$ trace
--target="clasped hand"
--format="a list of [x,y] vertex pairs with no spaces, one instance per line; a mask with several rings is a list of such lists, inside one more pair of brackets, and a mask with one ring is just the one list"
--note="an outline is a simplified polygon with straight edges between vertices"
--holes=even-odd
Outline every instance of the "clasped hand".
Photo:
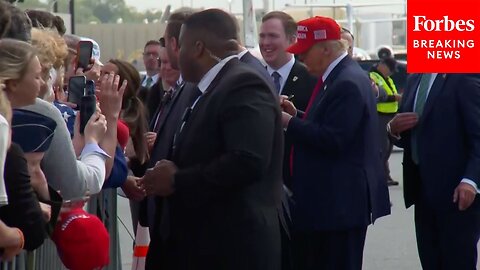
[[157,162],[154,168],[151,168],[146,171],[145,176],[139,180],[140,187],[144,189],[147,195],[167,196],[172,194],[174,191],[174,176],[178,169],[175,164],[171,161],[167,160],[162,160]]

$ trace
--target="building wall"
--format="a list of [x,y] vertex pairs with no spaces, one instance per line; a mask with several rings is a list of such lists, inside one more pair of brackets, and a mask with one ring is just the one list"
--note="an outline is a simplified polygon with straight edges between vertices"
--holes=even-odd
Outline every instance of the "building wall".
[[153,23],[151,24],[97,24],[76,25],[76,35],[88,37],[93,39],[99,44],[101,52],[101,61],[106,63],[109,59],[118,58],[133,63],[139,70],[143,70],[142,54],[145,43],[149,40],[157,40],[162,37],[165,29],[165,24],[157,23]]

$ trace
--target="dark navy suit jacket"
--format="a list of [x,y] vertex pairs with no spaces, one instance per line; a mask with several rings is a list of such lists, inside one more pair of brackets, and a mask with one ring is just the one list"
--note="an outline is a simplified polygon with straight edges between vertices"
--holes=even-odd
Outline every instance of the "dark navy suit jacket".
[[[421,117],[417,126],[418,136],[419,166],[414,165],[411,156],[411,131],[407,131],[401,134],[401,140],[395,144],[404,148],[403,170],[404,180],[404,195],[407,208],[421,199],[431,207],[452,211],[459,208],[452,201],[454,190],[463,178],[472,179],[480,188],[480,74],[438,74],[431,88]],[[416,94],[420,80],[420,74],[414,74],[408,79],[406,89],[403,96],[403,102],[400,108],[400,112],[409,112],[413,111]],[[474,211],[480,211],[480,200],[478,195],[469,210]]]
[[296,203],[294,207],[294,228],[301,231],[344,230],[366,226],[377,218],[391,213],[388,192],[380,163],[380,152],[377,136],[378,124],[375,99],[371,90],[370,80],[358,65],[347,55],[332,71],[323,85],[323,89],[316,97],[313,105],[306,119],[292,118],[286,133],[294,140],[293,187],[294,199]]

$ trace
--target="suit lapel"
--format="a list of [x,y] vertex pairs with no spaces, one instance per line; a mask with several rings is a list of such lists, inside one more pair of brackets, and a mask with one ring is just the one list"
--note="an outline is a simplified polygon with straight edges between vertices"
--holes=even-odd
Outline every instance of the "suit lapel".
[[[229,70],[231,66],[239,63],[239,59],[233,59],[228,62],[225,65],[216,76],[212,82],[206,90],[200,97],[200,98],[193,109],[189,114],[187,121],[182,122],[183,127],[177,132],[176,137],[177,137],[176,142],[176,153],[178,154],[182,144],[188,131],[190,127],[190,123],[194,122],[196,117],[198,117],[198,112],[202,105],[215,90],[216,87],[224,76],[225,73]],[[195,100],[191,101],[194,102]]]
[[291,70],[283,88],[281,92],[282,95],[291,95],[298,84],[299,80],[299,75],[300,75],[298,71],[298,65],[300,65],[297,61],[296,59],[295,62]]
[[412,89],[413,90],[407,92],[407,95],[402,98],[402,102],[404,103],[402,112],[413,112],[414,108],[414,103],[418,87],[420,82],[421,76],[422,75],[416,74],[411,76],[413,77],[412,78],[410,84],[413,86],[407,86],[408,89]]
[[443,88],[443,86],[447,78],[446,74],[442,73],[443,74],[438,73],[436,77],[428,95],[427,98],[424,110],[422,115],[422,119],[425,119],[428,114],[431,110],[436,99],[441,92]]
[[313,117],[314,113],[312,112],[316,111],[324,96],[328,93],[329,85],[333,82],[338,75],[340,71],[345,67],[343,66],[351,62],[352,60],[348,57],[350,56],[346,56],[338,63],[328,76],[325,82],[323,83],[322,88],[315,98],[313,105],[311,109],[312,113],[309,113],[309,116]]

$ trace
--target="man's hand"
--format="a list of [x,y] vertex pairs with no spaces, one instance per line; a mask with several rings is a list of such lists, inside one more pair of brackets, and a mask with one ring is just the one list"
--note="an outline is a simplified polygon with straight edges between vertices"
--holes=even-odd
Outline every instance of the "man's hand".
[[137,201],[141,201],[146,196],[145,192],[141,187],[139,182],[140,178],[132,176],[128,176],[126,182],[122,185],[122,189],[127,197],[132,200]]
[[287,128],[290,120],[291,120],[292,116],[289,114],[285,112],[282,112],[282,126],[283,128]]
[[394,118],[389,122],[390,126],[390,131],[392,135],[398,135],[403,132],[412,128],[417,125],[418,121],[418,116],[416,113],[412,112],[408,112],[404,113],[400,113],[396,114]]
[[154,144],[157,136],[157,133],[153,132],[146,132],[145,135],[144,135],[147,142],[148,149],[151,150],[152,150]]
[[465,183],[461,182],[456,188],[454,191],[453,198],[453,202],[456,203],[458,202],[458,208],[461,212],[469,208],[475,199],[477,192],[473,186],[467,183]]
[[51,218],[51,206],[47,204],[40,202],[39,202],[41,210],[41,211],[46,222],[49,222]]
[[105,135],[107,128],[107,123],[104,115],[97,111],[91,117],[87,123],[84,132],[85,144],[92,143],[98,144],[101,141]]
[[168,160],[160,160],[155,166],[155,167],[147,170],[144,177],[140,181],[141,185],[145,190],[148,195],[167,196],[173,193],[173,178],[177,170],[176,165],[172,162]]
[[76,69],[75,74],[75,75],[80,76],[85,76],[86,78],[86,80],[92,80],[95,82],[99,79],[100,75],[101,67],[98,63],[93,57],[91,60],[90,58],[90,63],[86,69],[84,69],[80,67]]
[[293,103],[290,101],[289,101],[287,96],[281,95],[280,98],[280,105],[283,111],[289,114],[289,115],[294,116],[297,114],[297,110]]
[[24,243],[24,242],[23,236],[20,235],[19,230],[19,229],[7,226],[2,224],[3,235],[2,235],[4,239],[3,239],[5,243],[9,243],[8,245],[4,247],[4,251],[1,257],[1,261],[10,261],[17,255],[22,251],[22,247]]
[[105,74],[101,80],[100,91],[98,92],[98,96],[102,113],[108,118],[106,119],[118,118],[121,110],[122,104],[123,95],[125,90],[127,86],[127,82],[125,79],[120,87],[120,77],[112,73],[110,74]]

